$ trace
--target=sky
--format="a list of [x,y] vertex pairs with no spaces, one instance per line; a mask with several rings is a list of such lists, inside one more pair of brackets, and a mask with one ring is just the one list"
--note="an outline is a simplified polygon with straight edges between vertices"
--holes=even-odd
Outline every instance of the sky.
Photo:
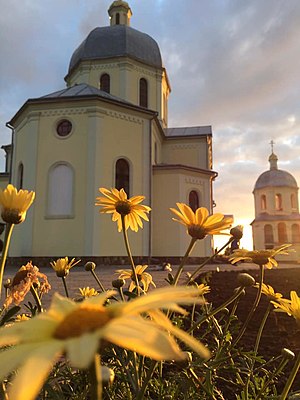
[[[300,22],[300,0],[208,0],[128,0],[133,13],[131,26],[150,35],[158,42],[171,85],[172,91],[169,101],[169,127],[211,125],[213,130],[213,146],[214,170],[219,173],[214,185],[215,211],[234,215],[236,225],[241,222],[245,227],[244,247],[251,248],[251,229],[249,225],[254,218],[254,201],[252,192],[256,180],[260,174],[269,168],[268,158],[271,152],[270,140],[275,141],[274,150],[279,159],[278,167],[293,174],[299,185],[300,179]],[[94,27],[109,25],[107,10],[113,0],[21,0],[0,0],[0,145],[10,143],[11,131],[4,126],[28,98],[34,98],[65,88],[64,79],[72,53]],[[4,169],[4,151],[0,158],[0,168]]]

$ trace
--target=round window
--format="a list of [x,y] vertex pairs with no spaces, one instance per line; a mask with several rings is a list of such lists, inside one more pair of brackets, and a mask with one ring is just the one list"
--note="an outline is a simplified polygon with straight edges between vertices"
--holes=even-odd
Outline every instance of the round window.
[[56,130],[58,135],[62,137],[65,137],[69,135],[72,129],[72,123],[68,120],[64,119],[66,120],[62,120],[58,123],[57,128]]

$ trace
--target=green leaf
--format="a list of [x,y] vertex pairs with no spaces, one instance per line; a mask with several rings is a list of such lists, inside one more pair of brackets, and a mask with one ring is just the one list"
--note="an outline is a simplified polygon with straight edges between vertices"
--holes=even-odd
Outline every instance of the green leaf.
[[15,306],[11,308],[7,311],[7,312],[3,317],[1,320],[0,325],[1,326],[8,322],[13,318],[15,314],[19,312],[21,308],[20,306]]

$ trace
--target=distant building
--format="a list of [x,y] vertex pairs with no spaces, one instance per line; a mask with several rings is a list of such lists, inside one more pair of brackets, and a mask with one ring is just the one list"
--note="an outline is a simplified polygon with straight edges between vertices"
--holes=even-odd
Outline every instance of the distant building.
[[287,256],[282,256],[280,260],[291,260],[296,261],[300,260],[300,218],[298,200],[298,186],[296,180],[289,172],[278,169],[277,163],[278,159],[276,155],[272,152],[269,158],[270,169],[262,173],[258,178],[254,186],[255,218],[252,224],[253,239],[254,249],[272,249],[286,243],[291,243],[294,251]]
[[[10,252],[11,257],[53,257],[58,256],[101,257],[126,256],[124,244],[115,224],[108,215],[99,215],[99,209],[94,205],[99,187],[125,189],[129,195],[146,195],[145,204],[152,206],[150,220],[139,233],[130,235],[134,255],[142,257],[162,257],[183,256],[190,239],[182,226],[172,221],[169,209],[179,202],[190,204],[193,209],[205,205],[212,213],[212,182],[217,175],[212,169],[212,131],[210,126],[168,128],[168,99],[171,89],[166,70],[163,66],[159,47],[151,37],[130,27],[131,9],[125,1],[114,1],[109,9],[110,26],[95,28],[72,54],[66,79],[66,88],[36,99],[28,99],[7,125],[13,129],[13,139],[11,181],[16,186],[36,191],[36,199],[24,224],[15,229]],[[199,242],[193,256],[208,256],[212,254],[213,244],[211,237]]]

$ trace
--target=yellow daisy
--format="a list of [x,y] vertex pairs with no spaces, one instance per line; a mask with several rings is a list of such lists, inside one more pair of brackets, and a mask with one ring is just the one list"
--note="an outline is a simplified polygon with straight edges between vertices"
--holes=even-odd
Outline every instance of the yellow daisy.
[[[279,300],[284,296],[280,293],[276,293],[273,288],[272,286],[262,283],[262,293],[266,295],[270,301],[274,301]],[[259,287],[259,285],[257,284],[254,286]]]
[[[153,281],[152,275],[144,271],[148,268],[148,265],[137,265],[135,268],[137,277],[139,282],[143,284],[143,287],[144,291],[148,291],[149,287],[150,283],[151,284],[155,287],[156,287],[155,283]],[[136,286],[135,277],[133,273],[132,269],[127,269],[123,270],[117,270],[116,273],[119,273],[119,279],[130,279],[132,280],[129,287],[129,291],[132,291]]]
[[[156,290],[150,294],[142,296],[128,302],[111,303],[105,307],[104,302],[116,292],[111,291],[86,299],[82,302],[75,302],[56,293],[53,299],[49,311],[38,315],[29,320],[0,328],[0,347],[13,345],[0,351],[0,377],[1,381],[17,368],[18,372],[9,387],[9,398],[16,400],[34,400],[55,363],[64,353],[72,366],[80,369],[89,367],[100,347],[101,341],[107,341],[156,360],[183,360],[185,356],[176,343],[175,336],[185,343],[203,358],[208,358],[210,354],[207,348],[197,340],[173,325],[167,317],[157,309],[162,308],[178,311],[180,307],[175,303],[188,304],[200,303],[204,301],[198,297],[198,289],[183,287],[170,287]],[[150,315],[151,319],[144,315]],[[31,378],[34,371],[34,379]]]
[[289,253],[285,250],[292,245],[289,244],[285,244],[276,249],[266,250],[257,250],[249,251],[245,249],[240,249],[234,250],[233,254],[229,257],[229,261],[233,264],[243,260],[247,262],[251,262],[261,266],[264,266],[270,269],[279,265],[278,264],[274,257],[278,254],[287,254]]
[[97,296],[98,294],[98,292],[93,288],[86,287],[82,288],[79,288],[80,293],[83,298]]
[[284,312],[286,313],[290,316],[293,316],[296,320],[299,325],[300,323],[300,299],[297,294],[296,291],[291,291],[290,294],[290,300],[288,299],[276,299],[276,301],[272,301],[272,303],[275,307],[277,312],[278,311]]
[[194,212],[190,207],[183,203],[175,203],[179,209],[179,211],[173,208],[169,209],[180,219],[172,218],[173,220],[178,222],[187,227],[187,233],[192,237],[196,239],[201,239],[205,238],[209,234],[213,235],[220,234],[228,234],[220,231],[230,228],[232,224],[233,220],[231,217],[226,217],[220,213],[209,215],[209,212],[206,208],[202,207],[199,208]]
[[103,188],[99,188],[99,191],[106,197],[97,197],[95,205],[103,207],[100,211],[100,213],[112,213],[112,220],[117,222],[119,233],[122,229],[122,216],[124,217],[125,223],[125,229],[132,228],[130,229],[136,232],[138,231],[138,227],[142,228],[143,226],[141,218],[149,222],[149,220],[146,214],[152,209],[148,206],[139,204],[146,198],[143,196],[134,196],[128,199],[127,200],[127,195],[124,189],[118,190],[114,188],[110,190]]
[[80,260],[79,260],[75,262],[75,258],[74,258],[69,262],[68,256],[64,258],[61,258],[55,261],[50,262],[51,265],[55,272],[58,277],[65,277],[69,274],[69,270],[74,266],[80,262]]
[[18,191],[11,183],[4,190],[0,189],[0,204],[2,208],[1,215],[3,221],[9,223],[13,224],[17,224],[21,223],[25,220],[27,211],[33,202],[35,197],[35,192],[33,191],[22,190],[22,189]]

